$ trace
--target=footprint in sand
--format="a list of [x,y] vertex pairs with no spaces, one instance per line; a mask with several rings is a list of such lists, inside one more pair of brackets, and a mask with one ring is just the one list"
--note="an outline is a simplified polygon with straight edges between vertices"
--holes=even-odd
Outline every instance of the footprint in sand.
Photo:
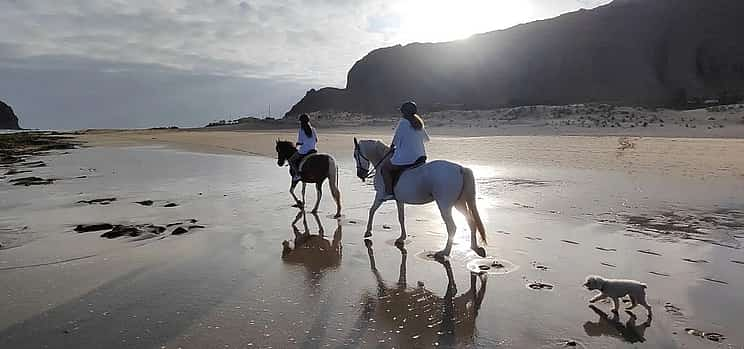
[[700,263],[710,263],[706,260],[702,259],[697,259],[683,258],[682,260],[686,262],[699,264]]
[[679,316],[684,316],[680,308],[669,302],[666,302],[664,306],[666,312],[672,315]]
[[580,243],[575,241],[569,240],[561,240],[561,242],[562,242],[575,245],[579,245]]
[[601,265],[613,268],[616,268],[616,265],[615,265],[608,263],[603,262],[599,264],[601,264]]
[[649,250],[637,250],[637,252],[650,255],[659,256],[663,256],[660,253]]
[[725,340],[726,338],[725,336],[719,333],[711,332],[705,332],[697,329],[691,328],[687,328],[686,327],[685,332],[693,336],[704,338],[711,341],[716,342],[721,342]]
[[606,252],[616,252],[617,250],[618,249],[612,248],[596,247],[595,248],[595,249]]

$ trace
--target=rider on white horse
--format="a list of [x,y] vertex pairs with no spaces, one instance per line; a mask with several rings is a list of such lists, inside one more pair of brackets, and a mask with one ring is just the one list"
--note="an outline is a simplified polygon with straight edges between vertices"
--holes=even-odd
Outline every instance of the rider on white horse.
[[424,127],[424,122],[417,113],[417,107],[415,103],[410,101],[403,104],[400,109],[402,116],[396,128],[392,143],[393,149],[393,155],[390,161],[382,162],[381,171],[385,187],[385,194],[382,200],[392,200],[395,198],[393,185],[394,177],[407,168],[426,162],[426,151],[424,143],[430,140],[429,136]]

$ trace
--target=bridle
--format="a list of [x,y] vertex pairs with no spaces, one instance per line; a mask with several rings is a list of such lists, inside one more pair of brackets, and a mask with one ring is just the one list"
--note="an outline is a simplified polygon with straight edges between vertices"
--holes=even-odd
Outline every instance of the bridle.
[[[377,163],[373,165],[371,171],[369,171],[367,176],[363,178],[363,180],[371,178],[375,176],[378,168],[383,161],[395,150],[392,146],[388,151]],[[355,154],[367,161],[368,163],[372,164],[372,161],[365,156],[359,149],[359,145],[355,144]],[[359,170],[363,170],[367,171],[368,170],[361,167],[359,159],[355,155],[356,168],[357,166],[357,173]]]

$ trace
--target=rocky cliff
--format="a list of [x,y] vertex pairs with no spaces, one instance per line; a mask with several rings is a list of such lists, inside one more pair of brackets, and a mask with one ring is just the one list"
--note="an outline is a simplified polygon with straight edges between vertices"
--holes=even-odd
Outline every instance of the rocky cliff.
[[742,95],[744,91],[744,41],[739,36],[744,30],[744,0],[617,0],[612,3],[592,10],[582,10],[551,19],[529,23],[504,30],[477,35],[465,40],[442,43],[414,44],[384,48],[373,51],[356,63],[349,72],[345,89],[325,88],[311,91],[286,114],[291,116],[306,112],[332,110],[371,113],[394,113],[401,100],[414,99],[426,109],[469,109],[521,105],[599,102],[632,105],[652,105],[681,106],[691,97],[707,98],[722,95]]
[[0,102],[0,129],[12,129],[16,130],[20,128],[17,117],[10,106],[1,101]]

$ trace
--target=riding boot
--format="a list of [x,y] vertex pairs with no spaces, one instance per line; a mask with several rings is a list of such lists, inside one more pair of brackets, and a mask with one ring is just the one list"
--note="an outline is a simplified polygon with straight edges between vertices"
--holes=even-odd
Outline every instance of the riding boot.
[[383,196],[383,201],[391,200],[395,200],[393,184],[394,179],[393,176],[394,166],[388,160],[382,164],[381,173],[383,179],[385,192]]
[[300,172],[298,167],[299,163],[299,161],[301,157],[299,153],[294,153],[296,154],[292,155],[288,161],[291,170],[292,176],[292,182],[296,182],[302,179],[301,178]]

